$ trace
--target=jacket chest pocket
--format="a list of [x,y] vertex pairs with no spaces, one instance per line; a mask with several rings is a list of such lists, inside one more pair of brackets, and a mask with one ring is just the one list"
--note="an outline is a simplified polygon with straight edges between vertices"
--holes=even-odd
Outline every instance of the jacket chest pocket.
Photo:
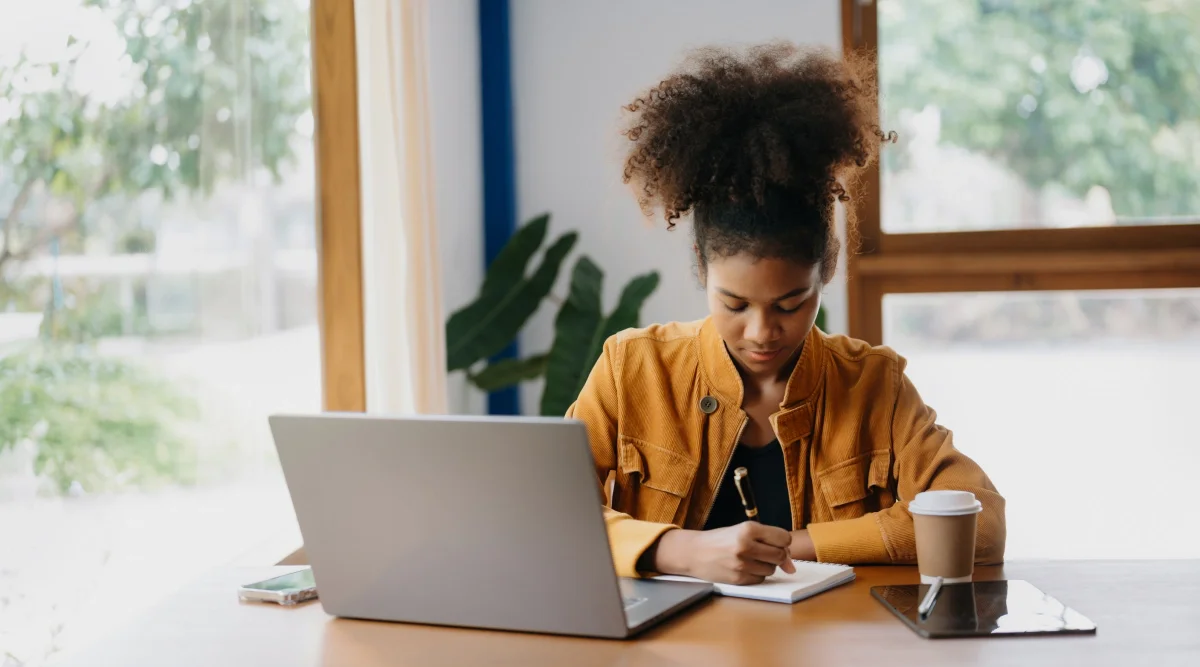
[[817,473],[817,485],[829,515],[828,520],[840,520],[856,518],[891,506],[894,502],[890,481],[891,451],[885,449],[865,453]]
[[618,463],[619,473],[614,501],[614,509],[631,515],[636,519],[660,523],[680,523],[675,519],[682,515],[682,509],[689,494],[698,466],[697,462],[680,453],[659,447],[637,439],[621,435],[618,445]]

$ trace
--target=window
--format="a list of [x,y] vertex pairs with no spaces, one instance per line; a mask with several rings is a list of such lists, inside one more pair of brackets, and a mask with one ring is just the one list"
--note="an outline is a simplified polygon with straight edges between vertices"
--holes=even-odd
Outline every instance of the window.
[[[1183,290],[895,294],[884,297],[884,340],[909,360],[908,373],[926,402],[937,409],[940,421],[954,430],[957,443],[981,464],[1006,498],[1009,527],[1008,557],[1111,558],[1193,557],[1200,552],[1200,538],[1192,531],[1174,529],[1191,505],[1192,472],[1200,465],[1200,450],[1193,417],[1200,379],[1200,289]],[[1114,540],[1113,527],[1120,526],[1121,538]]]
[[[899,143],[885,146],[880,166],[864,178],[865,193],[856,202],[863,247],[849,263],[849,329],[852,336],[891,345],[909,359],[908,373],[962,449],[982,463],[1009,499],[1009,555],[1016,557],[1200,556],[1200,540],[1164,529],[1187,519],[1187,502],[1171,490],[1188,486],[1174,471],[1194,463],[1195,434],[1186,422],[1200,340],[1200,108],[1200,43],[1193,34],[1200,21],[1200,5],[1180,0],[1053,3],[1030,0],[843,0],[844,44],[877,52],[884,129],[898,131]],[[1132,538],[1118,542],[1104,536],[1116,524]]]
[[1194,34],[1200,23],[1200,5],[1194,2],[1119,0],[1056,3],[1021,0],[878,0],[881,103],[884,126],[899,133],[899,142],[884,153],[882,176],[882,230],[896,232],[1195,223],[1200,220],[1200,71],[1200,42]]
[[317,267],[308,3],[302,0],[45,0],[0,0],[0,285],[0,645],[1,662],[38,666],[65,647],[88,643],[200,571],[234,560],[267,539],[294,545],[300,541],[265,418],[274,411],[315,411],[321,409],[321,357],[317,319]]

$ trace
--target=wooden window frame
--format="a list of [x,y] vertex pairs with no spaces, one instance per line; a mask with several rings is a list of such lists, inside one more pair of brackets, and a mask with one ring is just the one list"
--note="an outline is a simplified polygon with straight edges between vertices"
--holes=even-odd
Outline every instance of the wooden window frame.
[[361,221],[361,176],[360,171],[355,20],[353,0],[312,0],[310,32],[312,57],[314,132],[317,198],[319,315],[321,341],[323,402],[325,410],[359,412],[366,410]]
[[[323,404],[326,411],[366,412],[361,196],[355,19],[353,0],[311,0],[310,38],[312,58],[314,133],[317,197],[319,324],[321,343]],[[247,556],[247,562],[256,562],[262,554],[278,565],[305,565],[309,563],[303,545],[273,541]]]
[[[861,241],[859,252],[850,256],[847,272],[849,335],[874,344],[883,344],[883,298],[886,294],[1012,291],[1144,289],[1200,287],[1200,224],[1181,224],[1113,227],[1056,228],[893,234],[881,231],[880,161],[876,160],[862,177],[852,199]],[[876,4],[870,0],[842,0],[843,46],[845,52],[864,51],[877,55],[878,31]]]

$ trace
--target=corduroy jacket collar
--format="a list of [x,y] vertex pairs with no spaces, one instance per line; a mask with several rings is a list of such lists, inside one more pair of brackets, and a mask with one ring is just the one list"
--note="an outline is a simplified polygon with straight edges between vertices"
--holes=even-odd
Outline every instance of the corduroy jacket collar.
[[[741,405],[745,395],[745,389],[737,366],[711,318],[706,318],[700,328],[700,344],[701,366],[704,370],[704,378],[721,399],[733,405]],[[821,332],[815,325],[804,340],[804,349],[800,351],[800,357],[787,380],[787,386],[784,392],[784,400],[780,404],[780,417],[791,413],[808,401],[821,383],[825,353]],[[786,438],[776,425],[775,433],[781,438]]]

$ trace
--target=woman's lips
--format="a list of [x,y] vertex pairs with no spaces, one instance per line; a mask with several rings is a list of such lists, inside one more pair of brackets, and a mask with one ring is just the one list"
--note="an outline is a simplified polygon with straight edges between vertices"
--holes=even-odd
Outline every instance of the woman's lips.
[[746,352],[750,359],[757,362],[768,362],[774,359],[779,355],[781,351],[780,349],[769,351],[757,351],[747,350]]

